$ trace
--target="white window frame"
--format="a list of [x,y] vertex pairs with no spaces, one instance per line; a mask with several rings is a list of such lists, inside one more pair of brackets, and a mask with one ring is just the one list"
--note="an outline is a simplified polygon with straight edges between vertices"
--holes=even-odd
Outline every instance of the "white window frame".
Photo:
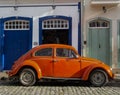
[[69,29],[69,21],[68,20],[60,19],[47,19],[49,20],[44,20],[42,23],[42,29]]
[[10,21],[6,21],[4,24],[4,30],[29,30],[30,28],[30,22],[26,20],[8,20]]
[[[90,22],[89,23],[89,28],[110,28],[110,25],[108,21],[102,20],[94,20]],[[90,25],[94,24],[93,25],[93,26]],[[103,24],[104,22],[104,26]]]

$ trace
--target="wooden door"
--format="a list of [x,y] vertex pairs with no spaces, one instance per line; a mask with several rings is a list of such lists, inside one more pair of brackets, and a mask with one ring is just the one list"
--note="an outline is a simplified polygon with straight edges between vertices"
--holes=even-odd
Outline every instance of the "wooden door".
[[104,62],[109,65],[110,65],[110,41],[109,28],[94,28],[92,29],[93,28],[89,29],[89,34],[88,32],[89,37],[88,42],[89,42],[88,46],[89,50],[88,53],[89,51],[88,55],[89,53],[89,57],[92,57],[100,60]]

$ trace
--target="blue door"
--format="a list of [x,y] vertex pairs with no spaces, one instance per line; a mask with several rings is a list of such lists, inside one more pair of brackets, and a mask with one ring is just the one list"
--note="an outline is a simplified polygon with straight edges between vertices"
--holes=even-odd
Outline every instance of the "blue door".
[[0,71],[1,69],[2,71],[3,64],[2,59],[3,47],[2,41],[3,39],[2,27],[2,23],[1,22],[2,22],[0,18]]
[[21,56],[27,52],[28,50],[32,48],[32,34],[30,26],[31,28],[31,22],[30,20],[22,19],[16,18],[18,19],[12,19],[11,21],[11,19],[7,21],[4,22],[4,70],[8,70],[11,69],[12,66],[14,62],[15,61]]

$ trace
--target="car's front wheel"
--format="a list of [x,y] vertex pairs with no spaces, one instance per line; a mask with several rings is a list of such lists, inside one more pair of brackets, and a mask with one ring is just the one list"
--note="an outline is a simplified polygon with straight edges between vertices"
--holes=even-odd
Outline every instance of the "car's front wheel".
[[90,75],[89,80],[92,85],[97,87],[102,86],[106,84],[108,80],[108,76],[105,71],[101,70],[97,69],[99,70],[94,70]]
[[31,69],[30,68],[26,68],[24,69],[20,72],[19,79],[21,84],[27,86],[31,86],[35,84],[36,82],[36,76],[35,72]]

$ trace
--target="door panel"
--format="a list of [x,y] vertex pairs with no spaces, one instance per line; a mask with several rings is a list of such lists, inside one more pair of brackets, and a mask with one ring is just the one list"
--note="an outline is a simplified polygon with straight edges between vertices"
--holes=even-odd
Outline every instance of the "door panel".
[[54,62],[54,77],[63,78],[80,78],[80,60],[79,59],[69,58],[55,58],[56,62]]
[[92,57],[100,60],[104,62],[109,65],[110,65],[110,43],[109,38],[110,40],[109,35],[110,37],[109,33],[109,29],[107,28],[94,28],[96,29],[92,28],[94,29],[89,29],[89,42],[88,40],[89,44],[88,43],[89,51],[89,57]]
[[52,63],[53,59],[52,57],[34,57],[33,60],[37,63],[38,63],[39,66],[41,70],[43,78],[44,77],[52,77],[53,75],[53,61]]
[[98,47],[99,43],[98,36],[98,30],[96,29],[90,29],[89,34],[89,45],[88,43],[89,47],[89,56],[94,58],[98,58]]
[[110,59],[110,54],[109,49],[110,51],[110,47],[109,44],[110,46],[109,42],[110,44],[109,39],[109,33],[108,29],[104,28],[106,29],[99,29],[99,54],[98,52],[99,56],[98,54],[99,58],[98,59],[102,60],[104,62],[109,65],[110,65],[110,60],[109,57]]
[[50,47],[46,47],[48,48],[43,48],[39,49],[35,52],[33,56],[34,56],[33,58],[33,62],[34,60],[39,66],[41,70],[43,78],[44,77],[52,77],[53,75],[53,49]]
[[16,60],[25,53],[29,50],[29,31],[22,31],[24,30],[20,31],[15,30],[17,31],[12,30],[14,31],[6,31],[8,30],[4,31],[4,36],[5,34],[4,40],[4,44],[5,42],[4,47],[4,59],[5,57],[4,62],[4,67],[5,65],[4,69],[7,70],[11,69],[11,67],[14,61]]
[[120,22],[118,23],[119,27],[118,25],[119,30],[118,35],[118,43],[119,41],[118,48],[118,66],[120,69]]

